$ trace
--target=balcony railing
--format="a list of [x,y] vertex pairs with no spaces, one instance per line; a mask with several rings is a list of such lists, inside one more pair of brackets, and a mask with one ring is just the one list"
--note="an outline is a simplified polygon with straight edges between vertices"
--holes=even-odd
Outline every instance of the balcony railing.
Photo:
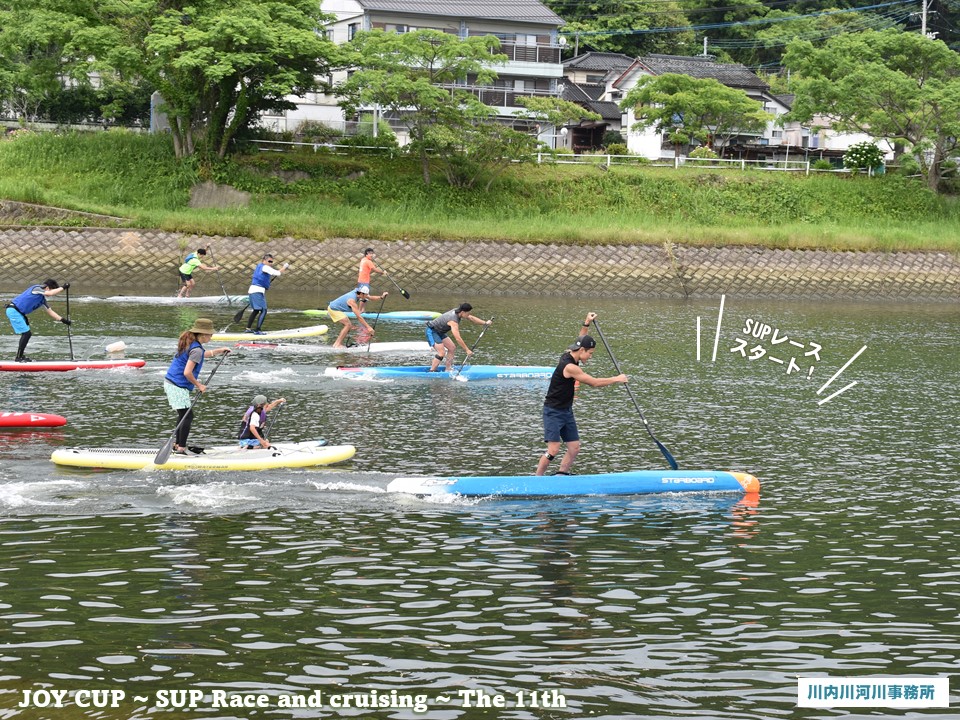
[[517,90],[513,88],[507,88],[483,86],[448,85],[444,88],[452,92],[455,90],[471,92],[484,104],[493,107],[523,107],[516,100],[520,97],[559,97],[560,93],[556,91],[544,90]]
[[511,62],[529,62],[549,64],[560,64],[560,46],[552,45],[528,45],[501,41],[498,53],[506,55]]

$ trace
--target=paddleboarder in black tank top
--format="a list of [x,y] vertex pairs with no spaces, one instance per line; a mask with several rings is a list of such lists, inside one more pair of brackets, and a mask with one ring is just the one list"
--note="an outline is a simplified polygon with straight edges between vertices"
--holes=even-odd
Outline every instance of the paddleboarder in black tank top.
[[556,475],[572,475],[571,467],[580,449],[580,437],[572,408],[577,381],[592,387],[603,387],[614,384],[628,382],[628,377],[624,374],[606,378],[595,378],[581,370],[580,363],[590,360],[596,347],[596,342],[587,332],[592,321],[598,316],[591,311],[586,316],[577,341],[571,345],[561,357],[552,377],[545,397],[543,409],[544,442],[548,445],[540,459],[535,474],[544,475],[551,462],[559,452],[562,444],[567,446]]

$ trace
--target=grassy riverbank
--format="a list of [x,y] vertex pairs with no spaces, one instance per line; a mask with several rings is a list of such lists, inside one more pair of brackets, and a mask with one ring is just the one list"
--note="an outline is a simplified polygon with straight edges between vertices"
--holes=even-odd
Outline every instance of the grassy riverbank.
[[[314,237],[491,239],[524,242],[557,242],[614,244],[674,242],[695,245],[755,245],[764,247],[881,250],[960,250],[960,207],[955,198],[935,197],[919,181],[890,175],[875,178],[687,168],[681,170],[619,166],[606,171],[594,167],[519,165],[511,168],[488,192],[450,188],[438,173],[432,186],[424,186],[416,163],[404,157],[391,160],[370,155],[344,156],[309,152],[293,154],[261,153],[238,157],[202,172],[194,163],[177,163],[167,138],[112,132],[64,135],[25,135],[0,142],[0,198],[125,217],[135,226],[213,235]],[[249,208],[222,210],[188,208],[190,186],[207,178],[253,193]]]

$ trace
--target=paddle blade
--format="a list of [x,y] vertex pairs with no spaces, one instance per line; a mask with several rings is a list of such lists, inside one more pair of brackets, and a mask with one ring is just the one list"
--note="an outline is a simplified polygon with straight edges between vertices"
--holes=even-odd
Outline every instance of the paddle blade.
[[239,323],[242,319],[245,312],[249,306],[249,303],[247,303],[234,315],[233,319],[233,323]]
[[401,288],[400,292],[403,297],[408,300],[412,297],[411,296],[409,292]]
[[166,463],[172,451],[173,446],[175,442],[175,436],[171,436],[164,445],[158,452],[154,459],[154,465],[162,465]]
[[679,465],[667,448],[658,440],[654,438],[656,444],[667,461],[672,470],[679,470]]

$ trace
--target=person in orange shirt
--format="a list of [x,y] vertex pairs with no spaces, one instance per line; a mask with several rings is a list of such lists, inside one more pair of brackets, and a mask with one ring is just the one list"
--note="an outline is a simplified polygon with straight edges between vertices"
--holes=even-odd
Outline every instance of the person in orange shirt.
[[[383,270],[379,268],[375,261],[375,250],[369,247],[364,250],[364,256],[360,262],[358,274],[358,278],[357,287],[370,285],[371,273],[383,274]],[[361,312],[365,310],[366,298],[360,302]]]

